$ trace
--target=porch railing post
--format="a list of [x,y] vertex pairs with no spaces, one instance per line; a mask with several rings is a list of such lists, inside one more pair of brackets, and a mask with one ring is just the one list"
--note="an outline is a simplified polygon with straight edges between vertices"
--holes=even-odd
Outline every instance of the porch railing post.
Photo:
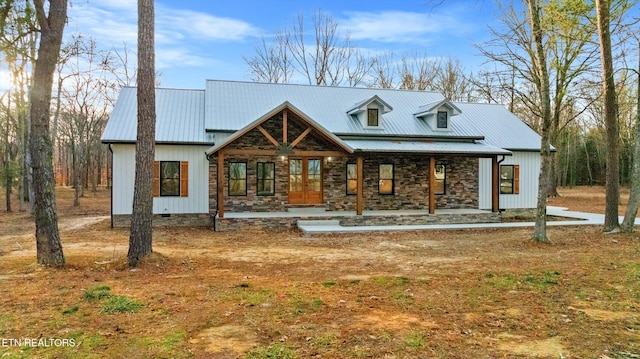
[[429,207],[429,214],[435,214],[435,183],[435,156],[431,155],[429,163],[429,187],[428,191]]
[[217,204],[218,214],[219,218],[224,218],[224,153],[220,152],[218,154],[217,177]]
[[363,158],[359,155],[356,160],[357,174],[357,190],[356,207],[357,215],[362,215],[364,206],[363,185]]
[[492,187],[491,185],[492,191],[492,212],[497,213],[499,210],[499,190],[500,186],[499,179],[499,165],[497,160],[497,156],[493,156],[492,159]]

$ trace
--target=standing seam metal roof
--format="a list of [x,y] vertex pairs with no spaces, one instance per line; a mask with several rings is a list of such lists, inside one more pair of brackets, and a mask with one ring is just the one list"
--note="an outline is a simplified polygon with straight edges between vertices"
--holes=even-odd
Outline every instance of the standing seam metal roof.
[[[209,144],[213,143],[213,135],[205,132],[204,121],[204,102],[205,98],[203,90],[192,90],[157,88],[156,93],[156,142],[163,143],[196,143]],[[132,143],[136,142],[137,126],[137,92],[135,87],[122,87],[117,100],[101,139],[105,143]]]
[[[541,137],[502,105],[454,102],[462,113],[451,117],[450,131],[435,131],[423,120],[414,116],[422,107],[446,100],[441,94],[434,92],[359,88],[331,87],[207,80],[205,90],[156,88],[156,142],[167,143],[217,144],[220,140],[252,123],[283,103],[289,103],[328,131],[346,138],[356,136],[367,141],[367,147],[373,149],[373,142],[383,140],[374,136],[401,138],[427,137],[449,138],[485,138],[478,143],[509,150],[539,150]],[[101,139],[106,143],[124,142],[134,143],[136,139],[137,111],[136,87],[123,87]],[[394,109],[381,116],[381,129],[364,128],[356,118],[347,114],[348,110],[374,97],[378,97]],[[388,148],[389,144],[380,142],[380,148]]]

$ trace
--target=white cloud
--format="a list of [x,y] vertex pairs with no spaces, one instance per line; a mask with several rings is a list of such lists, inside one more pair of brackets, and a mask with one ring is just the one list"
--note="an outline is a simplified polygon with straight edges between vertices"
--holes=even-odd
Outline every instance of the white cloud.
[[245,21],[230,18],[218,17],[205,13],[186,10],[163,8],[159,8],[157,16],[157,30],[161,32],[165,30],[171,29],[173,33],[180,33],[190,38],[199,40],[220,41],[238,41],[257,36],[261,31]]
[[344,26],[354,40],[369,40],[388,43],[397,42],[403,43],[410,42],[421,42],[427,40],[422,37],[431,36],[446,33],[463,33],[467,27],[454,17],[441,14],[435,14],[395,11],[387,11],[385,12],[357,12],[348,14],[349,18],[340,22],[343,24],[349,24]]
[[192,54],[188,49],[180,48],[156,48],[156,68],[160,70],[177,66],[202,66],[208,62],[207,58]]
[[[167,7],[166,5],[156,4],[155,14],[156,50],[156,64],[159,69],[177,66],[199,66],[212,61],[203,56],[203,47],[212,42],[239,42],[257,35],[261,31],[248,23],[238,19],[219,17],[202,12]],[[135,1],[127,0],[107,1],[103,0],[75,1],[69,12],[69,25],[65,31],[67,40],[74,33],[79,33],[85,36],[94,38],[99,47],[107,49],[114,47],[120,50],[125,42],[135,53],[137,42],[137,5]]]

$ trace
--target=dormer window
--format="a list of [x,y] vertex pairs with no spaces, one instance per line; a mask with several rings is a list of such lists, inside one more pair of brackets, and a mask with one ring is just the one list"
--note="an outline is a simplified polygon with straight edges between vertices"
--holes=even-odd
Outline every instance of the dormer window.
[[379,123],[379,110],[376,108],[371,108],[367,109],[367,126],[372,127],[378,127]]
[[437,128],[442,129],[444,129],[448,128],[448,112],[446,111],[438,111],[437,116]]
[[383,130],[385,125],[383,115],[392,111],[392,107],[375,94],[373,97],[355,104],[351,109],[347,110],[347,114],[360,123],[363,129],[378,131]]

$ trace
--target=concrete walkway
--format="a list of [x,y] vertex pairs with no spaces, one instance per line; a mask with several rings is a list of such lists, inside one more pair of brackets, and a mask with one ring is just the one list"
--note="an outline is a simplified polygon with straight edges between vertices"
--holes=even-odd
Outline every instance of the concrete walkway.
[[[405,225],[363,226],[341,226],[338,220],[315,220],[311,221],[298,221],[298,226],[305,235],[328,233],[351,233],[381,231],[406,231],[423,230],[446,229],[498,228],[533,227],[536,222],[514,222],[492,223],[456,224]],[[551,221],[547,221],[547,226],[604,225],[604,215],[590,213],[570,211],[566,208],[549,206],[547,208],[547,215],[571,218],[576,220]],[[636,218],[635,225],[640,225],[640,218]],[[620,222],[624,219],[621,215]]]

